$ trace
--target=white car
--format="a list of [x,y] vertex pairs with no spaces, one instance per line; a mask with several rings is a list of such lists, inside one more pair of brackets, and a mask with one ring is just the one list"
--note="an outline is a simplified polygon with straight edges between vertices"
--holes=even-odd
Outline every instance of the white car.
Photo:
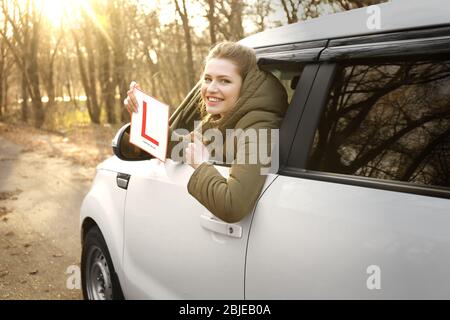
[[[290,105],[280,130],[280,167],[277,173],[270,174],[253,212],[240,222],[231,225],[219,220],[187,192],[187,183],[193,170],[188,165],[169,160],[165,162],[126,152],[128,125],[121,128],[113,142],[115,155],[98,165],[96,178],[81,207],[82,279],[84,297],[88,299],[385,299],[450,298],[450,85],[450,2],[446,0],[413,1],[409,0],[383,4],[369,10],[365,8],[323,17],[266,31],[243,39],[242,43],[255,48],[261,67],[277,76],[288,92]],[[170,118],[171,127],[192,129],[193,121],[199,117],[194,106],[199,97],[196,87]],[[217,169],[226,177],[230,168],[217,165]]]

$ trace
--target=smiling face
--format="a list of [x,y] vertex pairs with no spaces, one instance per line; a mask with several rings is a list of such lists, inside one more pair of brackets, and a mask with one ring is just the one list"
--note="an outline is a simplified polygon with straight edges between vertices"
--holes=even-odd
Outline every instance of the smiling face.
[[219,114],[223,117],[227,113],[233,109],[239,97],[242,84],[242,78],[236,65],[231,61],[227,59],[211,58],[207,63],[204,70],[201,91],[202,98],[206,106],[206,111],[210,114],[215,115]]

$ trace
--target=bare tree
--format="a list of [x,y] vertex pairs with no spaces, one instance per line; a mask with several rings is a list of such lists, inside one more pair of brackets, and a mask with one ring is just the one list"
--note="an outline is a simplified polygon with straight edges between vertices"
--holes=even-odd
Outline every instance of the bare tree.
[[217,42],[216,29],[217,21],[216,12],[215,8],[216,2],[215,0],[206,0],[206,16],[208,20],[209,24],[208,28],[209,28],[210,41],[212,45],[216,43]]
[[328,0],[329,2],[338,4],[343,10],[349,10],[377,4],[382,3],[388,1],[386,0]]
[[281,0],[281,4],[286,15],[287,20],[289,25],[293,23],[298,22],[298,18],[297,13],[300,3],[300,1],[296,0]]
[[192,44],[191,29],[189,23],[189,17],[188,12],[186,8],[186,0],[181,0],[181,7],[178,0],[174,0],[175,4],[176,10],[181,19],[184,33],[186,48],[186,58],[187,76],[188,78],[187,83],[189,84],[189,88],[193,88],[195,84],[195,79],[194,64]]
[[271,0],[256,0],[256,1],[253,6],[249,6],[249,8],[247,12],[247,14],[253,21],[257,27],[256,33],[257,32],[261,32],[265,30],[266,28],[266,21],[270,13],[272,13],[274,10],[271,4]]
[[342,11],[354,9],[376,4],[388,1],[386,0],[280,0],[281,7],[282,7],[287,19],[288,24],[295,23],[301,20],[305,20],[311,18],[315,18],[321,15],[320,6],[323,5],[327,5],[335,11]]
[[86,57],[84,54],[81,45],[79,37],[76,31],[72,29],[72,35],[75,45],[77,54],[79,70],[83,87],[87,98],[86,104],[90,118],[93,123],[99,124],[100,122],[101,109],[98,103],[96,86],[95,63],[95,59],[92,46],[92,36],[89,29],[90,23],[86,22],[88,27],[84,27],[82,31],[83,31],[86,47],[84,48],[86,52]]
[[[145,68],[134,66],[134,76],[138,78],[143,77],[142,81],[153,96],[158,97],[170,105],[177,104],[182,98],[184,93],[189,90],[187,82],[187,72],[185,67],[173,68],[174,65],[180,64],[180,54],[184,53],[183,42],[184,37],[181,33],[179,24],[173,23],[164,27],[159,24],[159,14],[156,10],[144,15],[137,17],[135,24],[136,28],[136,34],[132,34],[134,41],[138,43],[139,50],[131,50],[133,63],[143,60]],[[166,46],[165,43],[171,43],[171,46]],[[177,82],[172,80],[177,78]]]
[[25,122],[28,119],[26,103],[28,99],[28,94],[30,95],[32,102],[34,114],[34,124],[38,129],[42,126],[45,120],[45,113],[41,98],[41,91],[39,79],[39,72],[38,55],[39,41],[41,30],[41,12],[39,12],[35,2],[31,2],[28,0],[23,4],[15,2],[9,4],[15,7],[11,11],[6,1],[2,1],[2,11],[12,30],[12,37],[9,37],[4,30],[0,30],[0,32],[14,57],[15,63],[22,72],[23,77],[22,79],[23,89],[22,95],[23,102],[22,117]]
[[109,44],[106,36],[100,32],[97,32],[96,37],[96,41],[98,48],[98,74],[102,97],[103,103],[105,110],[108,123],[112,124],[116,123],[116,119],[114,107],[114,88],[115,88],[112,75],[111,56],[111,52]]
[[[111,44],[113,53],[112,68],[114,87],[118,89],[120,97],[119,103],[122,103],[126,97],[127,85],[127,80],[129,72],[129,66],[127,56],[127,46],[131,44],[128,41],[131,28],[131,20],[136,20],[136,8],[130,5],[125,0],[116,0],[110,4],[110,16],[111,26],[110,33],[112,42]],[[125,108],[121,108],[120,118],[121,122],[127,121],[129,116]]]
[[[0,40],[0,119],[3,115],[3,113],[7,111],[8,93],[8,82],[10,75],[11,70],[13,66],[13,60],[11,57],[8,46],[3,36]],[[6,19],[3,19],[3,29],[6,34],[7,32],[7,23]]]
[[244,37],[243,21],[243,17],[245,5],[243,0],[216,0],[216,9],[219,16],[217,20],[217,28],[223,35],[224,39],[234,41],[238,41]]
[[55,60],[64,36],[64,30],[62,24],[59,29],[57,34],[55,34],[55,38],[52,37],[52,34],[46,34],[40,37],[41,46],[40,53],[41,53],[40,66],[41,64],[40,73],[48,96],[47,109],[50,108],[54,105],[56,96],[55,89],[54,75],[55,67]]

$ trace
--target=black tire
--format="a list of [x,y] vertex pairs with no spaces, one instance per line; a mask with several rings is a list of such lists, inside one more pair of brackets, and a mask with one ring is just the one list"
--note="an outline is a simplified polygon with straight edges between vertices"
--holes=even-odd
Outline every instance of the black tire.
[[122,290],[116,273],[104,238],[100,230],[97,226],[93,226],[86,234],[83,243],[81,262],[81,270],[83,297],[87,300],[123,300],[124,298]]

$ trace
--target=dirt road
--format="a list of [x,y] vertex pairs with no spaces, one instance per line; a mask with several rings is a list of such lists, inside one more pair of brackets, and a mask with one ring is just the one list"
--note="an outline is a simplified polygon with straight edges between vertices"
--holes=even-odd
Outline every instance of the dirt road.
[[[79,211],[83,197],[88,191],[95,173],[95,165],[81,165],[63,157],[55,156],[55,152],[43,152],[22,144],[13,143],[6,135],[0,135],[0,299],[81,299],[81,289],[70,289],[76,284],[77,270],[80,260]],[[45,135],[35,136],[29,139],[37,139],[50,141],[51,137]],[[67,271],[74,272],[68,275]]]

